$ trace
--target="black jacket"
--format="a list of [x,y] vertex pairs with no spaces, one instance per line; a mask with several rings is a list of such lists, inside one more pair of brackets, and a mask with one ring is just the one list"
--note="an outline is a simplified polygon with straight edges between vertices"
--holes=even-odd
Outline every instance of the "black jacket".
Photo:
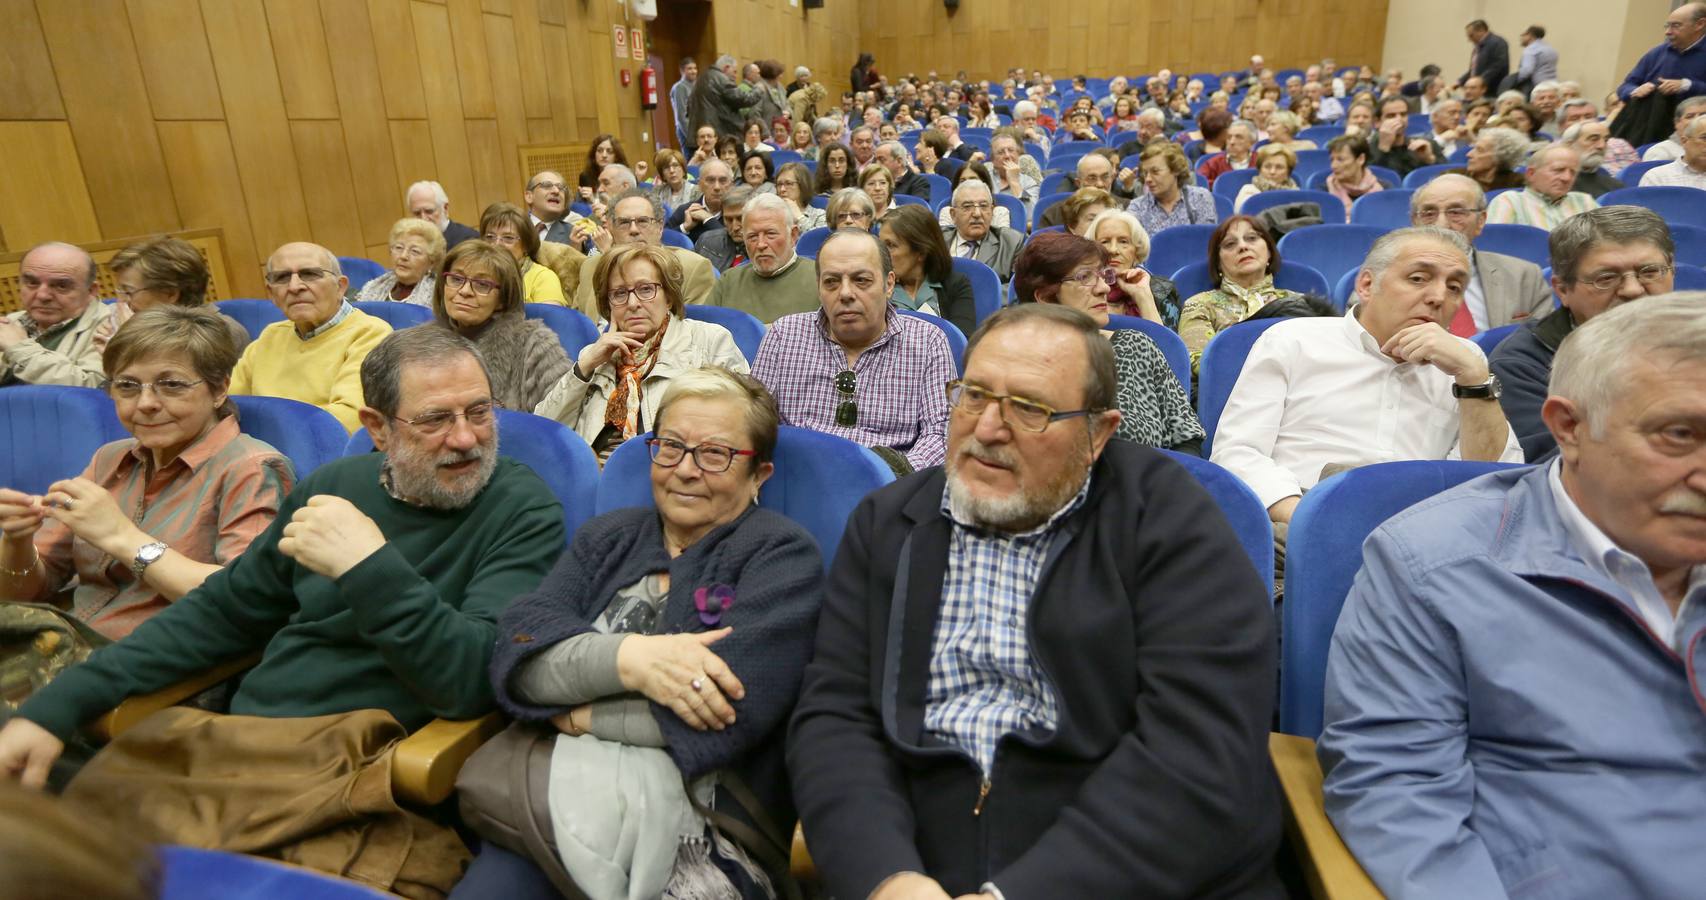
[[1624,183],[1610,174],[1604,168],[1597,168],[1591,171],[1585,170],[1580,171],[1571,189],[1573,191],[1583,192],[1597,198],[1610,191],[1625,187]]
[[955,325],[968,338],[976,329],[976,316],[974,292],[973,286],[969,278],[957,271],[950,271],[943,283],[943,290],[938,296],[938,304],[942,317]]
[[833,566],[815,647],[789,733],[788,764],[812,857],[831,895],[862,898],[887,877],[906,870],[925,872],[955,896],[991,881],[1010,899],[1097,897],[1281,897],[1271,862],[1280,839],[1280,800],[1266,750],[1277,664],[1272,608],[1266,589],[1208,494],[1178,465],[1156,450],[1113,439],[1096,466],[1085,506],[1066,518],[1031,603],[1027,628],[1036,661],[1055,691],[1059,717],[1053,734],[1010,736],[1001,743],[979,815],[981,772],[966,753],[925,735],[923,721],[929,667],[952,528],[940,510],[945,474],[936,466],[868,495],[853,514]]
[[1556,442],[1541,418],[1541,408],[1547,396],[1552,363],[1559,346],[1575,327],[1569,309],[1560,308],[1542,317],[1529,321],[1498,344],[1489,359],[1490,367],[1501,383],[1500,405],[1523,450],[1526,461],[1533,463],[1548,459],[1557,451]]
[[720,136],[740,135],[743,123],[741,111],[749,100],[730,77],[719,69],[712,67],[702,71],[689,98],[689,117],[690,133],[695,132],[702,125],[711,124]]
[[1472,50],[1472,68],[1464,73],[1457,82],[1461,86],[1470,76],[1480,76],[1486,86],[1489,96],[1493,95],[1510,70],[1510,60],[1508,42],[1499,35],[1489,32],[1476,49]]
[[444,228],[444,234],[446,241],[447,249],[451,249],[466,240],[478,238],[480,235],[471,227],[453,220]]
[[929,201],[931,196],[929,183],[922,174],[914,172],[908,172],[899,179],[893,191],[897,194],[906,194]]

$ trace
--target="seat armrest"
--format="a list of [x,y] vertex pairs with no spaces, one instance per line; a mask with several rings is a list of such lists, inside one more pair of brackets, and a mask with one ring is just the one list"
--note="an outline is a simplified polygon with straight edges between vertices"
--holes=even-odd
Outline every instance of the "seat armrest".
[[1325,811],[1322,786],[1323,775],[1315,753],[1314,742],[1307,738],[1272,732],[1270,736],[1270,755],[1285,795],[1285,818],[1288,839],[1309,887],[1310,895],[1317,900],[1358,900],[1383,896],[1340,838]]
[[504,728],[508,720],[495,711],[475,719],[463,720],[436,719],[397,744],[393,764],[392,789],[399,802],[419,806],[433,806],[446,800],[453,792],[456,778],[463,765],[476,749]]
[[107,742],[157,712],[178,704],[251,668],[259,662],[261,655],[257,652],[222,663],[183,681],[154,692],[132,696],[88,726],[86,731],[99,742]]

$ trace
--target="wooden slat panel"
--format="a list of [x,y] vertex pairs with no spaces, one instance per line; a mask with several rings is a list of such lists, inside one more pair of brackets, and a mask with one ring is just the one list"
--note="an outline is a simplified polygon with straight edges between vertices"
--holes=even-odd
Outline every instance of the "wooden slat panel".
[[304,190],[304,199],[314,240],[346,256],[357,251],[364,245],[358,213],[350,201],[354,191],[342,127],[338,121],[300,121],[291,121],[290,128]]
[[546,66],[542,32],[534,3],[530,0],[517,0],[513,21],[516,39],[517,59],[521,74],[521,87],[527,116],[531,118],[551,116],[551,101],[547,83],[548,74]]
[[[552,142],[558,140],[555,120],[548,117],[543,118],[531,118],[527,119],[529,143],[537,143]],[[520,188],[525,188],[525,179],[530,178],[533,173],[523,170]]]
[[0,22],[6,23],[5,51],[0,53],[0,119],[63,119],[65,112],[53,67],[33,0],[0,0]]
[[578,127],[574,91],[577,85],[587,85],[591,80],[591,70],[608,67],[608,60],[571,65],[570,37],[566,29],[558,26],[541,25],[540,30],[551,103],[550,116],[555,122],[559,133],[565,135],[574,133]]
[[224,113],[199,4],[196,0],[128,0],[129,21],[136,43],[154,118],[158,120],[183,119],[221,119]]
[[482,0],[482,9],[488,13],[505,16],[511,16],[513,12],[511,0]]
[[451,196],[473,197],[475,190],[458,85],[457,61],[451,39],[447,11],[441,7],[415,0],[412,10],[422,85],[426,92],[427,112],[433,150],[437,165],[433,175]]
[[292,119],[335,119],[340,115],[333,70],[328,56],[326,36],[317,0],[266,0],[266,14],[287,116]]
[[0,121],[0,226],[11,250],[20,251],[43,241],[93,242],[101,239],[101,232],[87,188],[69,123],[62,121]]
[[276,246],[258,250],[249,222],[243,188],[231,142],[224,122],[161,122],[159,127],[180,215],[187,227],[220,227],[223,231],[226,251],[231,267],[231,288],[236,297],[266,298],[260,275],[261,264]]
[[434,174],[438,168],[435,160],[429,124],[423,120],[391,120],[389,124],[399,184],[396,202],[401,203],[400,189],[415,181],[426,179],[436,180]]
[[567,24],[569,13],[563,0],[535,0],[538,19],[543,24],[562,26]]
[[409,0],[367,0],[372,30],[372,52],[377,60],[385,102],[383,114],[394,119],[421,119],[426,117],[426,102],[420,78],[420,63],[413,33],[413,22]]
[[227,123],[257,247],[266,252],[287,242],[312,237],[282,95],[269,44],[251,37],[266,33],[265,13],[258,0],[207,0],[202,7],[225,108],[236,112]]
[[485,21],[500,144],[504,149],[502,162],[506,180],[505,197],[510,196],[524,185],[529,173],[522,173],[513,147],[535,140],[528,135],[526,113],[522,93],[520,69],[515,50],[515,34],[512,19],[497,15],[486,15]]
[[321,0],[321,10],[342,118],[342,126],[351,170],[359,175],[354,182],[354,198],[365,243],[382,243],[388,238],[390,226],[403,209],[402,190],[408,182],[400,182],[385,113],[385,103],[369,17],[365,8],[344,0]]
[[467,136],[473,162],[473,170],[478,208],[482,209],[488,204],[509,198],[514,182],[506,178],[504,159],[515,159],[513,154],[503,152],[498,125],[494,120],[481,120],[471,119],[466,122]]
[[470,118],[491,118],[497,115],[488,52],[485,23],[478,0],[450,0],[448,6],[450,17],[450,31],[455,50],[455,68],[460,86],[463,113]]

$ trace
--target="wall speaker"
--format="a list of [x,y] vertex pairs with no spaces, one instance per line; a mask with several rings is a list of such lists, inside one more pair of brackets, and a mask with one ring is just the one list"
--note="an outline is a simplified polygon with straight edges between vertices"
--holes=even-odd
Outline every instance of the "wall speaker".
[[944,0],[944,6],[950,11],[957,10],[960,4],[960,0]]
[[814,9],[823,8],[824,4],[824,0],[803,0],[803,6],[807,9]]

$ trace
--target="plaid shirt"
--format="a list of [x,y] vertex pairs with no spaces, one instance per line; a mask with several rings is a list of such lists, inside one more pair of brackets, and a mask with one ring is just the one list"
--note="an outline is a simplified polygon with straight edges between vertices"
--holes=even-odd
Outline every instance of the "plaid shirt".
[[1088,477],[1076,496],[1038,528],[1012,536],[971,526],[954,508],[944,488],[941,509],[953,524],[940,614],[934,631],[923,725],[930,735],[970,752],[987,776],[992,770],[997,744],[1006,734],[1025,731],[1053,732],[1058,719],[1055,695],[1030,657],[1026,614],[1044,565],[1060,534],[1057,524],[1084,504],[1091,483]]
[[855,376],[854,397],[858,412],[855,426],[837,426],[834,413],[844,398],[835,388],[835,376],[849,368],[844,350],[831,339],[823,312],[798,313],[777,318],[766,333],[753,364],[752,374],[775,395],[783,423],[847,438],[867,447],[888,447],[904,453],[916,470],[944,462],[948,407],[945,384],[957,376],[952,354],[943,332],[926,321],[897,314],[890,306],[883,335],[861,353],[852,368]]

